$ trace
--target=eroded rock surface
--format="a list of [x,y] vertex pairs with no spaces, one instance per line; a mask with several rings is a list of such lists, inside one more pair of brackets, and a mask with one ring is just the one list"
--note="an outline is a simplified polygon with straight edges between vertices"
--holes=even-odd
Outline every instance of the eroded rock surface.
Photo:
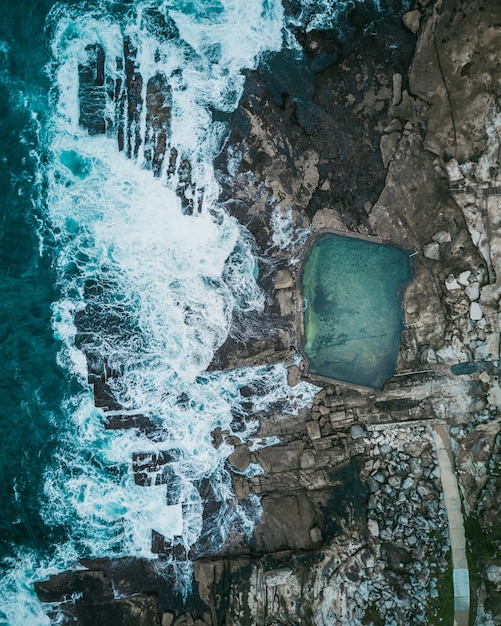
[[[112,601],[98,565],[91,568],[113,611],[132,611],[144,601],[141,617],[156,611],[153,621],[133,624],[294,624],[322,626],[428,624],[439,618],[452,624],[451,608],[440,601],[452,593],[447,522],[431,424],[449,424],[456,443],[455,461],[470,526],[467,530],[472,561],[487,546],[478,562],[480,624],[501,624],[499,600],[501,557],[499,455],[499,358],[501,253],[500,90],[501,8],[497,0],[423,0],[401,20],[360,24],[351,41],[339,41],[334,32],[297,32],[305,56],[298,61],[284,53],[268,58],[247,79],[245,93],[231,123],[232,132],[217,165],[225,206],[255,237],[266,306],[261,318],[247,322],[254,335],[243,344],[237,331],[216,354],[212,368],[285,362],[291,387],[305,377],[300,353],[301,295],[299,290],[300,260],[309,234],[327,228],[376,237],[415,252],[416,276],[404,295],[405,321],[396,374],[381,391],[362,390],[311,378],[320,387],[312,406],[291,417],[279,408],[266,416],[253,411],[257,390],[245,389],[249,419],[259,420],[259,430],[245,441],[220,429],[213,432],[214,446],[228,445],[234,506],[250,497],[260,500],[263,514],[250,537],[240,528],[231,532],[218,554],[207,554],[202,545],[194,548],[194,576],[201,602],[193,606],[170,600],[172,577],[146,587],[127,583],[125,595],[140,595]],[[155,96],[158,79],[145,102],[151,113],[147,160],[156,175],[163,167],[169,120],[168,100]],[[126,68],[123,91],[132,104],[117,133],[120,145],[132,158],[143,140],[135,134],[135,112],[145,104],[134,98],[137,76]],[[115,374],[87,357],[97,405],[119,413],[107,383]],[[95,72],[81,67],[83,91],[96,90],[98,103],[103,89],[99,48],[88,50]],[[163,481],[163,458],[135,458],[139,482]],[[135,427],[154,433],[155,425],[142,415],[124,415],[110,417],[109,428]],[[173,155],[181,195],[189,198],[190,171],[181,172],[183,160]],[[108,122],[99,116],[90,124],[89,132],[106,132]],[[78,321],[81,342],[92,320],[83,314]],[[172,556],[175,546],[163,546],[161,537],[155,539],[159,554]],[[36,590],[48,602],[53,592],[41,585]],[[66,579],[53,582],[59,589],[70,583]],[[81,574],[72,574],[71,590]]]

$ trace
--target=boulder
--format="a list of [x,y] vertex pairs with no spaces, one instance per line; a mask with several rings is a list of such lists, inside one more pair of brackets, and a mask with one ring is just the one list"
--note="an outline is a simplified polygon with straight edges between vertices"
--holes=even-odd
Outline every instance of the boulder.
[[423,247],[423,255],[427,258],[438,261],[440,258],[440,244],[435,241],[427,244]]
[[477,302],[475,301],[470,303],[470,319],[474,321],[478,321],[483,318],[483,313],[481,305]]
[[238,445],[233,452],[228,458],[229,463],[236,469],[239,471],[243,471],[247,468],[250,463],[251,459],[251,454],[249,448],[245,445]]
[[419,10],[413,10],[405,13],[402,19],[403,23],[411,32],[415,34],[419,29],[420,24],[421,14]]

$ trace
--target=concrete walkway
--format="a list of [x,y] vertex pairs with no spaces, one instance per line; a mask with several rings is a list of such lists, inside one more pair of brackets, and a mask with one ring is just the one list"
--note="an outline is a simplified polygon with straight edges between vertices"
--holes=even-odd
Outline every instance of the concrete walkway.
[[454,626],[468,626],[469,620],[470,597],[469,573],[466,555],[466,543],[460,495],[452,456],[448,426],[443,424],[434,424],[435,441],[448,520],[452,555],[454,594]]

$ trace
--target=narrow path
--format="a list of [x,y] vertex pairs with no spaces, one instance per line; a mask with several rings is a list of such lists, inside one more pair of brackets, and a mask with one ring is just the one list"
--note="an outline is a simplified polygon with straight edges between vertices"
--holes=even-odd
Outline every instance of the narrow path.
[[451,546],[453,570],[454,600],[454,626],[468,626],[469,620],[470,597],[469,573],[466,552],[466,542],[459,490],[453,462],[448,426],[444,424],[434,424],[435,441],[448,520]]

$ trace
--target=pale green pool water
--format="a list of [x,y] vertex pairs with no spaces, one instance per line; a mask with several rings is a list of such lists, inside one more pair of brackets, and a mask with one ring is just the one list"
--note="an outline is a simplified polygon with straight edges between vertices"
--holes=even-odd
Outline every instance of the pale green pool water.
[[309,249],[302,271],[302,291],[304,303],[304,343],[303,350],[309,360],[309,373],[374,388],[380,388],[395,372],[403,320],[402,299],[404,291],[413,274],[413,265],[408,252],[399,248],[331,233],[327,233],[317,237]]

